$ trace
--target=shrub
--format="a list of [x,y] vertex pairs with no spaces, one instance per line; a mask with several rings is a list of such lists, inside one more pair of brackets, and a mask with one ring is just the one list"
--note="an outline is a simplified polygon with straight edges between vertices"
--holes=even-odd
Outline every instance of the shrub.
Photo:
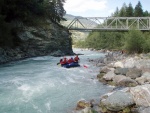
[[143,46],[145,43],[144,36],[142,32],[137,30],[130,30],[129,32],[125,34],[125,38],[126,40],[125,45],[125,49],[130,53],[139,53],[143,52],[144,48]]

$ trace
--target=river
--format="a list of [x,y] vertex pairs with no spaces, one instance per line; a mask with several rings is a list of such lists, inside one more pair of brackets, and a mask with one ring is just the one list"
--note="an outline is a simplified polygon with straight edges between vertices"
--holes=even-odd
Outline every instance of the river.
[[[85,99],[88,100],[92,99],[99,100],[100,96],[108,92],[112,88],[104,85],[95,78],[99,71],[99,68],[88,62],[88,58],[93,59],[101,57],[104,57],[104,54],[92,51],[82,51],[79,49],[74,49],[74,53],[81,53],[85,55],[79,55],[81,67],[67,69],[56,65],[60,58],[61,57],[57,57],[47,56],[31,58],[19,61],[17,61],[6,64],[0,66],[0,113],[70,113],[71,110],[76,107],[76,103],[81,99]],[[86,64],[87,68],[84,67]],[[69,58],[69,56],[66,57]]]

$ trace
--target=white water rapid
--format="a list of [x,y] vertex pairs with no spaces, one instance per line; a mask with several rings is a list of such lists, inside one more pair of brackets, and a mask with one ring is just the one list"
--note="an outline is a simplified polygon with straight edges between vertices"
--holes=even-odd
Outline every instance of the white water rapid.
[[[88,62],[87,58],[93,59],[105,56],[102,54],[97,52],[87,51],[83,51],[76,49],[73,51],[76,53],[82,53],[85,55],[80,55],[80,61],[81,67],[67,69],[56,65],[59,61],[60,57],[45,56],[41,57],[31,58],[24,60],[19,61],[6,64],[0,66],[0,113],[70,113],[71,110],[76,107],[76,103],[81,99],[85,99],[87,100],[94,99],[98,100],[101,95],[109,91],[111,88],[107,86],[103,85],[96,80],[96,75],[98,74],[99,68],[94,66]],[[86,68],[82,65],[89,66]],[[66,57],[69,58],[69,56]]]

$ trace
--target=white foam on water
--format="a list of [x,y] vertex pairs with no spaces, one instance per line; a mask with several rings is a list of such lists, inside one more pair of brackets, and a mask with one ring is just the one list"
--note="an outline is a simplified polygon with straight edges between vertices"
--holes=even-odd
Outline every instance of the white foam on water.
[[79,72],[84,73],[86,72],[83,70],[79,70]]
[[33,108],[38,112],[36,113],[43,113],[41,109],[36,105],[32,103]]
[[67,82],[76,83],[75,79],[74,81],[73,78],[69,77],[67,77],[65,78],[69,81]]
[[51,101],[50,101],[46,103],[45,106],[48,112],[50,112],[51,108]]
[[67,85],[67,82],[63,81],[61,81],[59,82],[63,85]]
[[25,84],[17,88],[20,90],[25,91],[29,91],[31,89],[29,85]]
[[55,84],[52,82],[48,82],[48,86],[51,87],[55,87]]

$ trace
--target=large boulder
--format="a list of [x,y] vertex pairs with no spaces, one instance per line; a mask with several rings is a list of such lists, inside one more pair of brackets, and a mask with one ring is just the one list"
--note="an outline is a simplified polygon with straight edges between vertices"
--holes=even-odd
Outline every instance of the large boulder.
[[125,78],[119,81],[118,82],[116,85],[128,87],[133,87],[138,85],[138,83],[134,80],[128,77]]
[[145,84],[147,85],[143,85],[130,88],[130,93],[131,93],[136,104],[137,105],[139,106],[150,107],[150,84]]
[[150,83],[150,72],[144,72],[141,77],[137,78],[136,77],[136,81],[140,84],[142,84],[142,85],[146,83]]
[[124,66],[122,62],[119,61],[115,63],[114,66],[116,68],[120,68],[118,67],[123,68],[124,68]]
[[110,81],[114,79],[112,78],[116,75],[115,74],[113,70],[111,71],[110,71],[103,76],[103,79],[107,81]]
[[[146,79],[145,83],[150,83],[150,72],[144,72],[142,75],[142,77],[145,77]],[[149,68],[149,70],[150,70],[150,69]]]
[[126,73],[130,70],[127,68],[116,68],[114,72],[115,74],[120,75],[126,75]]
[[135,79],[140,85],[144,85],[146,83],[144,82],[148,82],[147,81],[146,77],[142,76],[140,77]]
[[126,74],[126,76],[132,78],[133,79],[137,79],[135,78],[141,77],[142,73],[142,70],[140,69],[134,68],[133,68],[129,69],[129,70]]
[[134,104],[134,102],[131,94],[129,93],[124,92],[120,91],[116,91],[118,92],[115,92],[109,96],[108,97],[108,98],[101,100],[101,105],[107,109],[111,111],[118,111],[122,110],[128,106],[130,106]]
[[115,84],[119,84],[120,82],[121,81],[125,79],[127,79],[127,77],[123,75],[117,75],[113,77],[113,81]]
[[106,73],[110,71],[110,69],[106,66],[105,66],[100,69],[100,73]]

